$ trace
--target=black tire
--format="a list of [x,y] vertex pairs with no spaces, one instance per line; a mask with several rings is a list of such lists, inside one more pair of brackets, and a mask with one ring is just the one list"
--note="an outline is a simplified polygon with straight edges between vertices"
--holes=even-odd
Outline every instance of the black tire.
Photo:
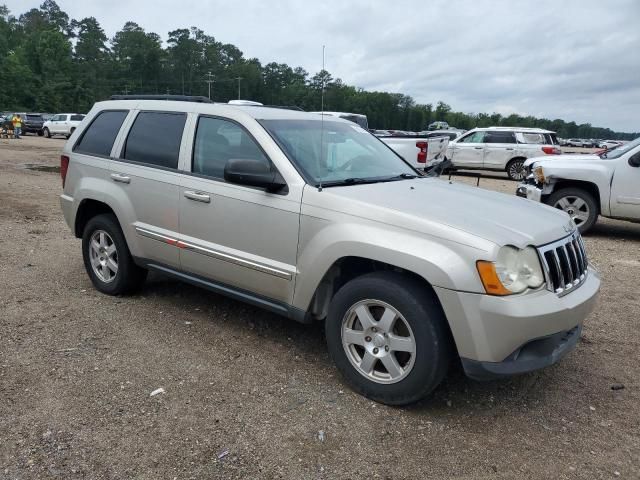
[[519,181],[524,179],[526,175],[524,168],[524,163],[526,159],[522,158],[518,158],[510,160],[506,167],[506,172],[508,176],[511,180]]
[[48,128],[45,127],[43,130],[44,137],[45,135],[47,138],[51,138],[51,134]]
[[[331,357],[348,384],[357,392],[375,401],[390,405],[404,405],[416,402],[430,393],[439,385],[446,374],[452,354],[452,343],[446,319],[437,298],[433,292],[422,283],[401,273],[391,272],[376,272],[359,277],[349,282],[338,291],[331,302],[326,323],[326,334],[328,349]],[[371,299],[384,302],[398,311],[411,328],[415,342],[415,356],[412,367],[404,377],[396,383],[378,383],[362,374],[351,362],[342,341],[343,322],[352,306],[365,299]]]
[[[566,211],[574,220],[581,234],[584,234],[590,230],[596,222],[599,214],[599,207],[593,195],[586,190],[579,188],[574,188],[570,187],[557,190],[550,195],[545,199],[545,203],[553,207]],[[580,199],[586,206],[587,219],[578,221],[577,216],[577,212],[573,213],[566,208],[564,208],[558,203],[564,198],[571,204],[575,204],[576,199]],[[583,208],[582,212],[584,215],[585,211]]]
[[[110,295],[120,295],[134,292],[141,287],[147,276],[147,270],[138,266],[134,262],[117,219],[113,214],[102,214],[94,217],[89,220],[83,232],[82,245],[83,257],[85,268],[95,288],[101,292]],[[113,241],[117,252],[117,271],[113,279],[107,283],[98,277],[91,264],[90,247],[92,235],[98,231],[105,231]]]
[[43,130],[38,130],[37,133],[38,136],[43,136],[44,134]]

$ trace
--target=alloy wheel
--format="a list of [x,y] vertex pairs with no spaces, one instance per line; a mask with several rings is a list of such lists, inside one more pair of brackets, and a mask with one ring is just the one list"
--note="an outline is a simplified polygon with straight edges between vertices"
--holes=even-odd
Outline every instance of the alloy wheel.
[[114,242],[111,236],[103,230],[96,230],[91,237],[89,248],[90,261],[94,274],[102,281],[106,283],[112,282],[116,277],[118,270],[118,253]]
[[350,307],[343,318],[342,327],[342,344],[345,352],[352,366],[362,375],[368,379],[377,383],[389,384],[401,381],[409,374],[414,365],[416,353],[416,343],[414,335],[409,324],[404,318],[393,306],[378,300],[367,299],[359,302]]
[[589,220],[590,214],[589,205],[581,198],[577,196],[566,196],[559,199],[553,206],[558,209],[565,211],[573,220],[577,227]]

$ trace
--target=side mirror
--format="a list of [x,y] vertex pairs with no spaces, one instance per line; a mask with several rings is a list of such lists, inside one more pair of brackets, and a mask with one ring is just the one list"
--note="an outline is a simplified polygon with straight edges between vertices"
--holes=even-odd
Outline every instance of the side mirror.
[[276,192],[286,187],[286,183],[278,171],[272,171],[271,167],[264,161],[252,159],[229,159],[226,164],[224,170],[224,179],[228,182],[243,185],[264,188],[270,192]]
[[628,162],[630,166],[635,167],[640,167],[640,151],[629,158]]

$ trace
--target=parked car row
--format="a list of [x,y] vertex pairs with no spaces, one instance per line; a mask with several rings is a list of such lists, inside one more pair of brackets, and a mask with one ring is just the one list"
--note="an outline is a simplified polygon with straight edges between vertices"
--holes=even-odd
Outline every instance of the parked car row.
[[561,146],[575,147],[592,148],[605,148],[607,149],[616,147],[622,144],[622,142],[611,140],[589,139],[569,138],[571,139],[558,139]]
[[68,138],[75,130],[84,118],[84,114],[67,113],[52,115],[45,121],[43,114],[38,113],[18,112],[3,112],[0,118],[0,122],[5,125],[10,126],[12,118],[16,115],[20,115],[22,122],[22,134],[32,133],[49,138],[55,135],[62,135]]

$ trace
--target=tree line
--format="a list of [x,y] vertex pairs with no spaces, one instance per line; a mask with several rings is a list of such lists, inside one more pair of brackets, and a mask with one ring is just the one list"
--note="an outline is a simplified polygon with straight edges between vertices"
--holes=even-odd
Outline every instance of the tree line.
[[114,94],[130,93],[208,95],[210,91],[212,99],[225,102],[238,97],[260,101],[265,104],[296,106],[309,111],[320,110],[323,85],[325,109],[367,114],[371,128],[421,131],[434,121],[447,121],[449,125],[464,129],[496,125],[546,128],[557,132],[560,137],[631,139],[640,134],[615,132],[607,128],[528,116],[457,112],[441,101],[434,105],[416,103],[412,97],[398,93],[368,91],[348,85],[324,70],[312,75],[303,68],[274,62],[263,65],[257,58],[248,58],[234,45],[221,42],[196,27],[177,29],[169,32],[165,44],[158,33],[148,32],[135,22],[129,21],[110,40],[95,17],[72,19],[52,0],[45,0],[39,8],[34,8],[16,17],[4,6],[0,4],[0,110],[22,110],[54,113],[64,111],[87,112],[95,101],[103,100]]

